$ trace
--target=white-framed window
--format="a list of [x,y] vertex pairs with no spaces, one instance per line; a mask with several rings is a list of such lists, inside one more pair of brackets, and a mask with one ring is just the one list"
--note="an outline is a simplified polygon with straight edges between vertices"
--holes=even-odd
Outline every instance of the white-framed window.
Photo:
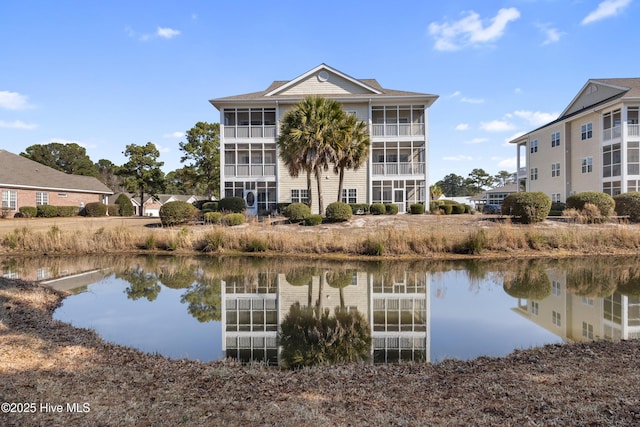
[[617,195],[621,193],[621,181],[613,181],[609,182],[605,182],[601,185],[603,185],[603,192],[612,196],[613,196]]
[[538,315],[539,311],[539,306],[538,302],[534,301],[532,301],[531,304],[531,313],[535,315]]
[[616,144],[608,145],[603,147],[603,177],[621,176],[621,143]]
[[561,286],[559,281],[553,280],[552,283],[552,295],[556,296],[560,296],[561,294]]
[[308,193],[308,189],[292,189],[291,192],[291,202],[294,203],[308,203],[309,201]]
[[342,192],[342,202],[347,203],[357,203],[357,190],[355,189],[343,189]]
[[561,197],[560,193],[552,193],[552,202],[559,202],[561,201]]
[[3,208],[7,208],[12,210],[16,210],[17,208],[17,191],[11,190],[2,190],[2,203],[1,207]]
[[559,312],[553,311],[552,314],[552,323],[557,326],[560,327],[562,326],[561,319],[561,315]]
[[36,206],[44,205],[48,205],[49,203],[49,197],[48,192],[36,192]]
[[581,171],[583,174],[586,173],[591,173],[593,170],[593,158],[591,157],[586,157],[581,159]]
[[593,325],[587,323],[583,321],[582,324],[582,336],[585,338],[589,339],[593,339],[594,336],[593,331]]
[[555,163],[551,165],[551,176],[554,177],[559,177],[560,175],[560,163]]
[[636,141],[627,141],[627,173],[630,175],[640,175],[640,142]]
[[551,148],[560,146],[560,132],[553,132],[551,136]]
[[530,179],[533,181],[538,179],[538,168],[531,168],[530,171]]
[[537,140],[532,140],[530,144],[530,153],[537,153],[538,149],[538,140],[536,139]]
[[594,305],[594,299],[583,296],[582,299],[582,303],[585,305],[593,307]]
[[584,140],[591,139],[593,134],[593,127],[591,122],[580,125],[582,126],[581,127],[581,139]]

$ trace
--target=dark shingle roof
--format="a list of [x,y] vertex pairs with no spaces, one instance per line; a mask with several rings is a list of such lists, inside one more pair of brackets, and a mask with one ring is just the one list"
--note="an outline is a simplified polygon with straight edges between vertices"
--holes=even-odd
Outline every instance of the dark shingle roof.
[[94,177],[67,174],[21,156],[9,152],[5,150],[0,149],[0,187],[36,189],[54,191],[68,191],[88,193],[107,194],[113,193],[109,188]]

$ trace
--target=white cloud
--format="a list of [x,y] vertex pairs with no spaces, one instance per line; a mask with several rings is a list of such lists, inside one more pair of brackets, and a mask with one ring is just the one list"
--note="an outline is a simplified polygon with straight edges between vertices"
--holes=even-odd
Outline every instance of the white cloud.
[[518,87],[519,88],[515,88],[514,91],[515,94],[522,94],[523,92],[523,90],[522,89]]
[[485,102],[484,99],[476,98],[474,98],[462,97],[460,101],[465,103],[474,104],[480,104]]
[[19,120],[11,121],[13,122],[8,122],[1,120],[0,121],[0,128],[18,129],[25,130],[31,130],[37,128],[37,124],[31,124],[23,122]]
[[537,112],[519,110],[512,113],[516,116],[527,121],[528,124],[532,126],[540,126],[548,123],[554,120],[558,117],[558,113],[548,113],[536,111]]
[[545,39],[541,45],[547,45],[555,43],[559,41],[562,36],[567,33],[562,32],[555,28],[550,27],[548,24],[537,24],[536,26],[545,37]]
[[478,144],[483,143],[489,141],[489,139],[488,138],[478,137],[464,142],[466,144]]
[[443,157],[443,160],[452,161],[470,161],[474,159],[470,156],[462,155],[458,155],[456,156],[447,156]]
[[631,0],[603,0],[598,6],[595,10],[590,13],[582,20],[581,24],[585,25],[610,17],[617,15],[619,13],[627,6],[631,3]]
[[467,123],[459,123],[455,128],[455,130],[460,131],[464,131],[469,129],[469,124]]
[[503,8],[498,11],[497,15],[490,20],[490,24],[485,26],[479,15],[475,11],[470,11],[461,19],[452,23],[446,22],[440,24],[432,21],[428,28],[430,33],[436,40],[434,46],[436,50],[447,51],[459,50],[463,47],[471,45],[477,45],[494,41],[502,37],[509,22],[517,20],[520,16],[520,12],[515,8]]
[[182,138],[185,136],[185,132],[175,131],[177,132],[167,133],[163,134],[163,138]]
[[513,124],[503,120],[495,120],[488,122],[481,122],[480,127],[482,130],[492,132],[502,132],[511,130],[515,128]]
[[158,27],[157,30],[156,35],[161,38],[170,39],[181,34],[180,30],[176,30],[171,28]]
[[21,94],[16,92],[4,91],[0,91],[0,108],[11,110],[22,110],[27,109],[32,107],[28,102],[27,96]]

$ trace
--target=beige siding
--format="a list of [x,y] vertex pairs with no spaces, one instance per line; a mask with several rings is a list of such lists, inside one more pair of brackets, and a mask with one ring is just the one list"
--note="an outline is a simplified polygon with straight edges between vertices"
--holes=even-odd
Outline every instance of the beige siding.
[[[560,201],[566,198],[565,191],[566,171],[564,158],[565,148],[563,130],[563,125],[558,125],[545,128],[531,135],[531,141],[537,140],[538,148],[538,152],[528,154],[530,167],[538,169],[538,179],[530,182],[530,191],[542,191],[551,197],[555,193],[560,193]],[[551,137],[554,132],[560,132],[561,141],[560,146],[554,147],[551,146]],[[560,163],[560,176],[552,177],[552,164]]]
[[[613,88],[606,86],[595,84],[589,84],[565,112],[566,115],[579,111],[587,107],[609,98],[622,92],[620,89]],[[597,89],[595,91],[591,89],[592,87]]]
[[[600,145],[601,129],[601,119],[599,113],[593,113],[578,118],[570,122],[572,147],[572,155],[570,161],[572,162],[571,191],[576,193],[587,191],[601,191],[602,158]],[[581,140],[581,125],[591,122],[593,127],[593,135],[591,139]],[[593,163],[592,173],[582,173],[581,162],[584,157],[592,157]]]
[[335,95],[356,94],[364,94],[372,92],[361,86],[332,73],[328,73],[330,78],[326,81],[321,81],[315,73],[293,86],[288,88],[277,94],[280,96],[292,95],[321,94]]

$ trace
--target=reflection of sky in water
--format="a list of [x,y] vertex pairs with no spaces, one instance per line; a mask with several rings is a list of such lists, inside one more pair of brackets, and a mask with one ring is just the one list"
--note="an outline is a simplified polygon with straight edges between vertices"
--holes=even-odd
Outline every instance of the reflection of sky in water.
[[151,302],[144,298],[136,300],[128,299],[125,290],[129,286],[126,281],[111,276],[98,283],[89,286],[88,291],[68,297],[63,301],[63,305],[55,311],[54,318],[71,324],[77,327],[89,328],[94,330],[107,341],[134,347],[149,353],[159,353],[172,358],[187,358],[205,361],[216,360],[222,357],[221,343],[222,344],[221,322],[211,322],[201,323],[188,313],[186,304],[182,304],[180,300],[186,289],[175,290],[161,285],[161,290],[155,300]]
[[[172,358],[186,358],[208,361],[222,359],[222,327],[219,321],[201,323],[188,313],[188,304],[179,302],[187,289],[171,289],[159,283],[161,290],[154,301],[150,302],[144,298],[136,300],[128,299],[125,290],[130,284],[112,275],[89,286],[88,291],[65,298],[61,307],[54,313],[54,318],[70,323],[75,326],[93,329],[107,341],[138,348],[149,353],[159,353]],[[430,354],[432,363],[448,358],[469,359],[481,356],[504,356],[517,349],[562,342],[560,338],[512,310],[517,304],[517,300],[504,292],[501,281],[495,282],[490,278],[471,284],[465,271],[451,271],[431,275],[430,290],[430,304],[427,315],[430,326]]]
[[[470,359],[482,356],[504,356],[516,349],[524,349],[551,343],[561,343],[562,339],[511,310],[517,304],[517,300],[505,293],[501,286],[489,280],[482,281],[472,288],[466,273],[451,271],[446,273],[431,276],[431,305],[430,309],[431,331],[431,361],[436,362],[447,358]],[[443,294],[442,298],[436,295]]]

